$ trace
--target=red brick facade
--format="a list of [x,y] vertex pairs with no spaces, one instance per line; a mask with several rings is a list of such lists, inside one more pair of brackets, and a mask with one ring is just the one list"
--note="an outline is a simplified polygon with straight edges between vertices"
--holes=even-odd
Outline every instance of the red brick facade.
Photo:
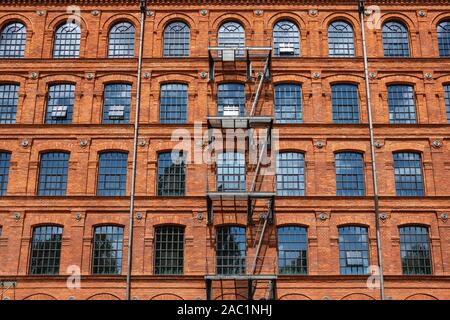
[[[367,276],[342,276],[339,267],[338,225],[355,224],[368,226],[370,264],[377,264],[371,161],[362,52],[362,44],[357,1],[258,1],[181,1],[149,1],[145,27],[139,137],[147,143],[138,146],[135,212],[143,215],[134,222],[131,296],[140,299],[206,299],[204,275],[215,251],[215,227],[225,224],[247,225],[246,215],[241,212],[216,214],[212,225],[207,226],[205,193],[208,179],[214,177],[214,169],[204,164],[189,164],[187,168],[186,196],[173,198],[156,196],[157,154],[176,146],[170,137],[174,129],[183,128],[193,133],[195,120],[205,122],[207,114],[214,114],[216,108],[217,84],[224,81],[245,82],[248,97],[255,89],[255,83],[246,81],[244,69],[238,66],[238,71],[217,68],[215,82],[210,82],[200,74],[208,71],[208,31],[216,33],[222,21],[235,20],[243,24],[248,38],[251,32],[271,35],[274,24],[283,17],[295,22],[300,29],[301,58],[272,60],[273,79],[263,87],[262,107],[266,114],[273,114],[273,84],[292,81],[303,85],[303,124],[278,125],[280,149],[301,151],[305,153],[306,196],[299,198],[278,197],[275,220],[263,242],[262,254],[275,264],[277,255],[276,226],[297,224],[308,227],[308,276],[277,276],[276,299],[379,299],[379,291],[366,288]],[[132,84],[132,105],[130,118],[134,119],[138,60],[134,59],[107,59],[108,31],[114,22],[127,20],[136,26],[136,58],[138,54],[140,15],[138,2],[130,0],[76,1],[53,0],[44,5],[31,0],[4,0],[0,5],[0,30],[9,21],[20,21],[27,26],[25,59],[0,60],[0,83],[16,83],[20,85],[16,125],[0,125],[0,149],[12,153],[7,194],[0,198],[0,281],[16,280],[17,286],[2,293],[2,298],[19,299],[125,299],[126,269],[130,196],[96,198],[96,180],[99,152],[106,150],[128,150],[127,196],[130,192],[133,143],[133,121],[128,125],[102,125],[103,88],[106,83],[120,81]],[[450,18],[450,4],[446,1],[370,1],[381,7],[381,22],[394,18],[404,22],[409,31],[411,58],[384,59],[381,29],[366,30],[375,139],[381,143],[376,152],[381,213],[388,214],[380,223],[386,295],[394,299],[450,299],[450,222],[442,218],[442,213],[450,213],[450,130],[447,120],[443,86],[450,83],[450,58],[439,58],[436,25],[445,18]],[[91,274],[93,226],[106,223],[122,225],[125,229],[122,276],[97,276]],[[64,227],[59,276],[32,276],[28,274],[32,227],[41,224],[57,224]],[[185,226],[185,249],[184,276],[156,276],[153,269],[154,227],[166,224]],[[403,276],[400,257],[399,225],[426,225],[429,231],[433,274],[428,276]],[[36,192],[40,152],[60,149],[70,153],[67,193],[65,197],[38,197]],[[366,196],[345,198],[336,196],[334,153],[343,149],[363,152]],[[402,150],[418,151],[422,156],[425,197],[396,197],[393,161],[393,152]],[[76,2],[81,8],[81,35],[80,58],[61,60],[52,59],[53,34],[57,25],[68,17],[66,9],[69,2]],[[188,83],[188,125],[163,125],[159,123],[160,85],[172,81]],[[44,120],[48,84],[60,81],[76,84],[73,120],[71,125],[45,125]],[[349,82],[359,85],[361,125],[333,124],[330,85],[339,82]],[[406,83],[414,86],[417,110],[417,125],[389,125],[387,84]],[[163,32],[167,22],[181,20],[189,24],[191,35],[190,58],[162,58]],[[354,58],[328,58],[328,24],[338,18],[348,21],[354,28],[356,54]],[[213,281],[213,299],[245,298],[247,283]],[[73,291],[66,287],[67,269],[71,265],[81,266],[81,288]],[[248,256],[254,255],[252,227],[247,226]],[[254,299],[268,296],[265,283],[260,283]],[[318,218],[321,213],[326,213],[326,220]],[[323,147],[318,147],[317,141],[325,142]]]

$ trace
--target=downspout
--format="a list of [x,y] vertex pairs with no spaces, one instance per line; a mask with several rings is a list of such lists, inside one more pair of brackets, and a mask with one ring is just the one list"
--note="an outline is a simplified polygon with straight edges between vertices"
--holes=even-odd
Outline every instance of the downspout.
[[378,188],[376,168],[375,149],[371,102],[371,96],[369,80],[368,62],[367,53],[365,31],[364,15],[365,9],[365,0],[359,0],[359,9],[362,38],[363,53],[364,65],[365,79],[366,99],[370,137],[371,156],[372,168],[372,175],[374,195],[375,220],[378,263],[380,282],[380,294],[381,300],[385,300],[383,267],[382,258],[382,254],[379,217],[379,205]]
[[138,68],[137,82],[136,103],[135,113],[134,134],[133,157],[132,164],[131,185],[130,200],[129,223],[128,253],[127,262],[126,289],[126,299],[131,300],[131,284],[132,262],[133,235],[134,209],[135,187],[136,171],[138,136],[139,123],[140,103],[142,73],[143,39],[144,41],[144,31],[146,11],[146,0],[140,0],[140,10],[141,14],[139,47]]

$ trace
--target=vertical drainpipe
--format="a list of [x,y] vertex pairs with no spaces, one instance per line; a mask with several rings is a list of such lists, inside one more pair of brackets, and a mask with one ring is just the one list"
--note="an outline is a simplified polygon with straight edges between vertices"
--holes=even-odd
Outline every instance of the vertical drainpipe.
[[138,66],[137,85],[136,100],[135,117],[134,130],[133,153],[132,167],[130,200],[129,223],[128,253],[127,262],[126,289],[126,299],[131,300],[131,283],[132,261],[133,234],[134,210],[135,185],[136,171],[138,136],[139,123],[140,103],[142,73],[143,39],[144,41],[144,31],[146,11],[146,0],[140,0],[140,10],[141,14],[140,31],[139,49]]
[[380,236],[379,209],[378,184],[377,182],[376,163],[375,154],[374,137],[371,104],[371,96],[369,80],[368,64],[366,43],[364,18],[365,6],[365,0],[359,0],[359,10],[362,39],[364,66],[365,77],[366,99],[370,137],[371,156],[372,168],[372,175],[374,195],[375,220],[377,249],[380,284],[380,294],[381,300],[385,300],[384,279],[383,270],[381,240]]

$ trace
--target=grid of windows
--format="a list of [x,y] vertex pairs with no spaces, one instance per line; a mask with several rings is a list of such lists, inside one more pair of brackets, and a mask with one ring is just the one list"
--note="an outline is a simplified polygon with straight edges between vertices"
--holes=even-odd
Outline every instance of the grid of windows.
[[0,84],[0,124],[12,124],[16,122],[16,115],[17,111],[18,97],[19,85],[13,84]]
[[18,22],[14,22],[7,25],[1,30],[0,35],[0,58],[23,58],[25,49],[26,41],[26,26]]
[[170,152],[160,153],[158,157],[158,196],[182,196],[185,194],[186,174],[186,162],[185,155],[180,151]]
[[231,112],[237,108],[239,109],[239,116],[244,116],[245,112],[245,85],[238,83],[224,83],[218,85],[217,103],[218,105],[218,115],[221,116],[227,115]]
[[73,110],[75,94],[75,85],[71,84],[56,84],[54,85],[50,85],[48,89],[47,105],[47,109],[45,121],[46,124],[70,124],[72,121]]
[[92,270],[93,274],[121,274],[122,268],[122,257],[123,239],[124,231],[123,227],[108,225],[103,226],[99,226],[94,229],[92,264]]
[[183,274],[184,258],[184,228],[175,226],[164,226],[155,228],[155,233],[154,252],[155,256],[154,261],[154,274],[170,275]]
[[277,22],[275,26],[273,31],[274,43],[274,56],[280,57],[281,56],[300,56],[300,39],[299,30],[296,24],[286,20]]
[[32,239],[30,259],[29,272],[32,275],[55,275],[59,274],[61,248],[63,228],[58,226],[46,225],[46,226],[34,227]]
[[364,196],[365,192],[364,183],[364,176],[363,155],[359,153],[351,152],[340,152],[335,155],[336,177],[336,192],[337,196]]
[[359,123],[360,119],[359,112],[359,104],[358,89],[357,85],[349,84],[337,84],[332,86],[332,103],[333,123]]
[[66,194],[68,167],[69,154],[62,152],[52,152],[41,154],[39,174],[38,187],[38,196],[63,196]]
[[329,56],[334,57],[350,57],[355,56],[354,36],[352,27],[349,23],[342,21],[335,21],[330,24],[328,30],[328,38]]
[[296,226],[278,227],[278,270],[279,274],[308,274],[308,266],[307,249],[308,245],[307,232],[307,228]]
[[166,124],[187,123],[188,90],[188,86],[185,84],[180,84],[175,83],[171,84],[165,84],[161,86],[160,107],[160,122]]
[[404,24],[396,21],[389,21],[383,25],[382,29],[382,33],[384,53],[384,57],[410,57],[409,42],[409,38],[408,31]]
[[407,226],[399,228],[400,234],[400,241],[401,257],[403,274],[408,275],[427,275],[432,274],[432,268],[430,247],[428,229],[429,228],[417,226]]
[[226,152],[224,153],[218,154],[216,171],[217,191],[221,192],[222,191],[237,191],[237,192],[246,190],[246,171],[245,156],[243,153],[235,152]]
[[416,108],[415,103],[414,90],[412,86],[408,85],[389,85],[388,88],[388,97],[389,113],[390,123],[397,124],[409,124],[416,123]]
[[450,123],[450,83],[449,85],[445,85],[444,88],[445,100],[446,110],[447,118],[447,122]]
[[135,28],[131,23],[127,22],[119,22],[112,27],[109,33],[109,38],[108,57],[113,58],[130,58],[134,57],[135,35]]
[[421,157],[420,153],[403,152],[399,152],[393,154],[394,162],[394,168],[396,191],[397,196],[424,196],[422,172]]
[[344,226],[338,228],[339,236],[339,245],[340,265],[341,275],[355,275],[368,274],[369,260],[367,228],[358,226]]
[[230,226],[217,228],[216,251],[216,272],[220,275],[234,275],[245,274],[246,270],[246,231],[244,227]]
[[165,29],[164,32],[164,57],[188,57],[190,49],[190,29],[188,25],[183,22],[178,21],[170,23]]
[[10,162],[11,154],[7,152],[0,152],[0,196],[2,196],[6,194],[7,190],[9,174]]
[[274,92],[275,118],[277,123],[303,123],[302,106],[302,89],[301,85],[293,84],[279,84],[275,85]]
[[277,160],[277,194],[281,196],[305,196],[305,178],[304,155],[303,153],[291,152],[278,153]]
[[450,57],[450,21],[444,21],[439,24],[437,28],[437,33],[439,52],[440,57]]
[[127,175],[127,164],[128,154],[124,152],[105,152],[100,154],[99,159],[98,178],[97,195],[102,196],[125,196]]
[[[245,31],[242,25],[236,22],[230,21],[221,25],[218,32],[218,46],[228,48],[245,48]],[[244,50],[239,50],[235,52],[236,56],[244,56]]]
[[121,83],[105,84],[104,93],[103,122],[105,124],[122,124],[129,123],[130,117],[132,84]]
[[59,26],[55,33],[53,53],[53,58],[78,58],[80,51],[80,46],[81,30],[79,25],[75,23],[66,23],[60,26]]

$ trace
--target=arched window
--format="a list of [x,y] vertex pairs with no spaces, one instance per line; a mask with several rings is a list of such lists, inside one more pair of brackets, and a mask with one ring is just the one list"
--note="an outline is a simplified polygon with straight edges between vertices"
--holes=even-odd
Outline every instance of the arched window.
[[220,275],[243,275],[246,271],[246,230],[244,227],[232,226],[225,226],[217,228],[216,241],[216,273]]
[[18,101],[19,93],[19,85],[13,84],[0,84],[0,124],[12,124],[16,122],[16,117]]
[[384,53],[384,57],[410,57],[409,42],[409,35],[406,26],[402,23],[395,21],[389,21],[384,24],[382,28],[382,33]]
[[2,196],[6,194],[8,184],[9,176],[10,162],[11,154],[8,152],[0,152],[0,196]]
[[350,57],[355,56],[354,34],[352,26],[348,23],[344,21],[334,21],[329,25],[328,30],[328,38],[329,56],[334,57]]
[[46,124],[70,124],[72,120],[73,111],[75,95],[75,85],[71,84],[55,84],[49,86],[48,90],[47,103],[47,109],[45,121]]
[[440,22],[437,28],[437,37],[438,41],[439,53],[440,57],[450,57],[450,20],[446,21]]
[[218,95],[217,99],[218,109],[218,116],[244,116],[245,112],[245,85],[238,83],[226,83],[218,85]]
[[0,58],[23,58],[25,49],[26,41],[26,29],[25,25],[19,22],[14,22],[7,25],[1,30],[0,35]]
[[218,154],[217,164],[216,171],[216,175],[217,191],[222,192],[232,191],[238,192],[246,190],[246,173],[245,156],[243,153],[235,152],[226,152]]
[[336,180],[336,196],[364,196],[365,192],[364,181],[364,171],[363,156],[361,153],[353,152],[340,152],[335,154]]
[[413,86],[409,85],[388,85],[388,97],[389,115],[390,123],[395,124],[411,124],[416,123],[416,114],[415,95]]
[[111,225],[104,225],[102,226],[95,227],[94,232],[93,242],[92,265],[92,274],[121,274],[122,270],[122,256],[124,229],[123,227]]
[[302,89],[301,85],[295,84],[279,84],[275,86],[274,91],[275,119],[277,123],[303,123],[302,108]]
[[79,25],[74,23],[65,23],[58,27],[55,33],[53,53],[53,58],[78,58],[80,53],[80,46],[81,30]]
[[296,24],[286,20],[277,22],[273,29],[274,49],[274,56],[300,56],[300,41],[299,30]]
[[40,161],[38,184],[38,196],[63,196],[66,194],[67,184],[69,153],[63,152],[50,152],[41,154]]
[[[218,36],[218,46],[224,48],[245,48],[245,31],[242,25],[236,22],[230,21],[221,25],[219,29]],[[244,50],[239,50],[235,52],[236,56],[244,56]]]
[[125,152],[104,152],[100,154],[99,159],[97,190],[97,196],[125,196],[127,175],[127,164],[128,154]]
[[187,119],[188,95],[188,85],[184,84],[174,83],[169,84],[165,84],[161,86],[160,101],[160,122],[166,124],[186,123]]
[[295,226],[278,227],[277,237],[278,235],[278,266],[279,274],[308,274],[308,243],[307,230],[305,227]]
[[359,108],[359,103],[358,86],[353,84],[336,84],[331,86],[332,92],[332,103],[333,123],[360,123]]
[[155,228],[154,255],[154,273],[160,275],[170,275],[183,274],[184,266],[184,228],[179,226],[162,226]]
[[368,238],[368,232],[366,227],[356,226],[344,226],[338,228],[339,238],[340,271],[342,275],[363,275],[369,273],[369,261]]
[[394,162],[394,169],[396,192],[397,196],[424,196],[422,169],[422,162],[420,153],[412,152],[397,152],[393,154]]
[[158,186],[157,191],[159,196],[182,196],[185,194],[186,174],[186,159],[185,154],[181,151],[175,151],[171,152],[166,152],[158,154]]
[[127,22],[119,22],[113,26],[110,30],[109,34],[109,38],[108,57],[113,58],[130,58],[134,57],[135,35],[135,28],[131,23]]
[[131,101],[131,97],[132,85],[125,83],[113,83],[105,85],[104,92],[103,120],[102,122],[105,124],[120,124],[129,123],[130,117]]
[[164,33],[164,50],[163,55],[166,57],[188,57],[190,50],[190,28],[186,23],[179,21],[176,22],[173,22],[166,26]]
[[400,238],[400,249],[403,274],[408,275],[427,275],[432,274],[432,266],[430,244],[428,229],[427,227],[415,226],[405,226],[399,228]]
[[63,228],[58,226],[50,225],[45,225],[34,228],[31,243],[31,250],[29,264],[29,273],[32,275],[59,275],[62,240]]
[[276,169],[277,175],[277,194],[281,196],[305,196],[305,173],[304,154],[296,152],[283,152],[278,154],[277,159],[277,165]]

